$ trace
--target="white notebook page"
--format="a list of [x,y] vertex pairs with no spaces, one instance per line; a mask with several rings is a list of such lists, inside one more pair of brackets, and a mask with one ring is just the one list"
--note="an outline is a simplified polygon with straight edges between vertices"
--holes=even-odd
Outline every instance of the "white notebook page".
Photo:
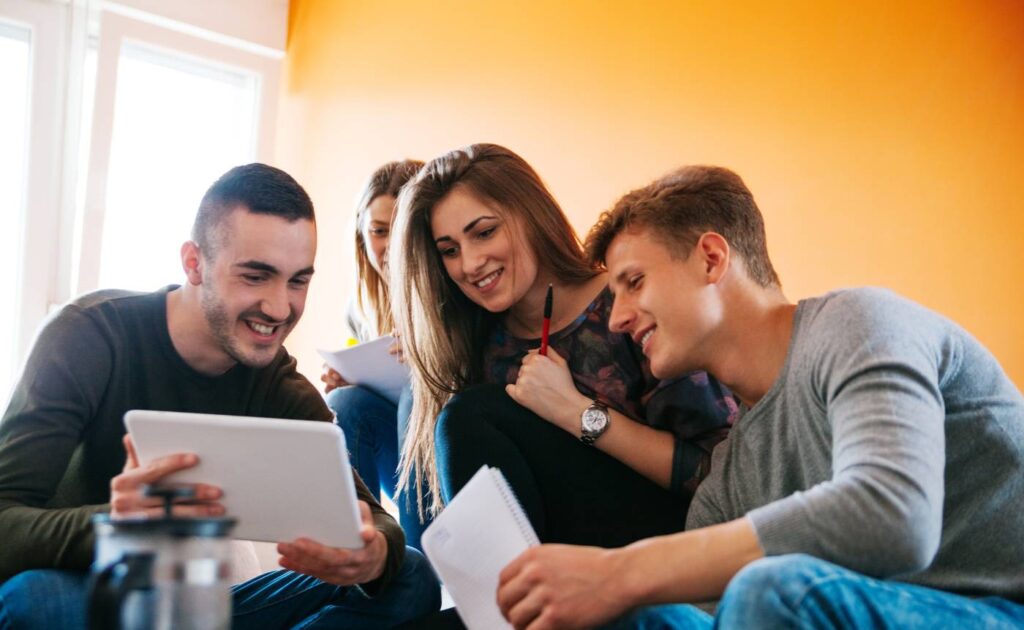
[[328,365],[335,370],[350,384],[364,386],[385,397],[393,403],[397,404],[403,388],[410,382],[410,368],[405,364],[399,362],[396,356],[389,354],[388,349],[394,341],[393,336],[384,336],[354,346],[335,351],[319,349],[318,352]]
[[512,627],[501,615],[496,601],[499,573],[513,560],[529,547],[540,543],[526,516],[500,471],[484,466],[477,472],[425,531],[422,538],[424,550],[455,603],[459,616],[470,630],[492,630]]

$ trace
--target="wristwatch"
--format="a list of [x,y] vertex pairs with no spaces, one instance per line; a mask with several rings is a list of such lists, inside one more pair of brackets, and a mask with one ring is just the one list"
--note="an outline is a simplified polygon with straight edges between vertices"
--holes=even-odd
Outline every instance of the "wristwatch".
[[593,403],[584,410],[581,415],[581,433],[580,440],[588,446],[592,446],[597,439],[607,430],[610,424],[610,416],[607,405],[595,399]]

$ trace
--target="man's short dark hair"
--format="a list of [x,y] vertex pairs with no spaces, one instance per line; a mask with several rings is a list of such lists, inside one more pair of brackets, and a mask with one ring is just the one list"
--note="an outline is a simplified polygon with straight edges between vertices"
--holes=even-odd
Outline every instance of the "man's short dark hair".
[[766,238],[763,219],[750,191],[739,176],[729,169],[712,166],[686,166],[622,197],[612,209],[603,213],[588,235],[586,245],[588,257],[594,263],[604,263],[608,248],[619,233],[631,229],[647,229],[650,235],[666,246],[674,257],[686,260],[702,233],[711,232],[719,233],[740,256],[750,277],[762,287],[780,287],[780,282],[767,253]]
[[279,169],[260,162],[234,167],[218,179],[206,192],[200,204],[192,229],[192,240],[196,242],[204,256],[213,257],[218,243],[216,232],[219,225],[234,210],[241,207],[252,213],[277,216],[291,223],[301,220],[315,221],[313,204],[305,190],[290,175]]

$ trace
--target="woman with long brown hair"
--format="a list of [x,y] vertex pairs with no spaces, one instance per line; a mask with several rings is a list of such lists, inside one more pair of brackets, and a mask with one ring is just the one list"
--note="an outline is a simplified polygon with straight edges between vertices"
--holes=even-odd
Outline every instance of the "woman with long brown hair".
[[[494,144],[478,144],[447,153],[427,163],[401,192],[393,231],[390,283],[394,315],[413,374],[413,407],[401,459],[401,485],[417,485],[428,499],[425,512],[437,512],[484,463],[499,467],[510,481],[542,541],[616,546],[643,537],[682,529],[690,496],[709,465],[710,448],[723,437],[737,406],[731,394],[703,372],[665,384],[651,377],[639,346],[628,338],[606,329],[612,301],[604,271],[587,263],[578,237],[558,205],[529,164],[513,152]],[[548,356],[538,354],[546,292],[551,285],[555,295]]]

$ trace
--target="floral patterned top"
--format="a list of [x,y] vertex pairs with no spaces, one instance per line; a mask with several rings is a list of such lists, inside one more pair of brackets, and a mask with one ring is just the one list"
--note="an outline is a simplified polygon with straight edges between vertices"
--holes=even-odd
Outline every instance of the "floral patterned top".
[[[738,402],[730,391],[705,372],[695,372],[676,379],[661,381],[653,377],[639,347],[625,334],[611,332],[607,327],[614,298],[607,286],[568,327],[549,335],[549,343],[567,362],[577,388],[584,395],[601,400],[611,408],[651,427],[673,433],[676,439],[671,489],[690,497],[709,469],[711,449],[725,437],[739,410]],[[522,358],[531,350],[539,347],[540,339],[527,340],[514,337],[499,324],[492,334],[484,353],[484,375],[487,382],[505,384],[516,382]]]

